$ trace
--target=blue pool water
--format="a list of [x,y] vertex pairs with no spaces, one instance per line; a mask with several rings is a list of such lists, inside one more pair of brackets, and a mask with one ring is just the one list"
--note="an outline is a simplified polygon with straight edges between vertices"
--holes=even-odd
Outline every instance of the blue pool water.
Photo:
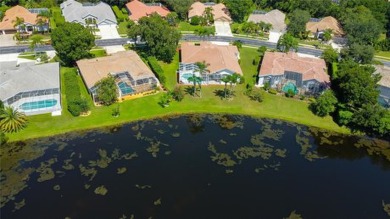
[[23,103],[19,108],[23,110],[31,110],[45,108],[52,107],[56,105],[57,104],[57,100],[53,99],[48,99],[46,100],[30,102]]
[[193,74],[189,73],[185,73],[187,74],[183,74],[181,77],[187,80],[189,80],[187,79],[193,76]]
[[119,82],[118,85],[119,89],[120,88],[122,95],[125,95],[133,93],[134,91],[127,83],[123,82]]

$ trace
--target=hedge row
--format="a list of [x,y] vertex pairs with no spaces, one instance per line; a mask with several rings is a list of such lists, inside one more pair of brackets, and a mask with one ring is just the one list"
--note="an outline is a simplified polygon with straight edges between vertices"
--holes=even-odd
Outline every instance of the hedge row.
[[125,14],[117,7],[119,6],[112,6],[112,8],[117,18],[118,22],[122,22],[128,20],[128,18],[127,14]]
[[57,27],[65,23],[65,19],[62,15],[61,13],[61,9],[57,7],[50,9],[52,10],[52,14],[54,21],[55,22]]
[[163,69],[162,69],[157,60],[156,57],[153,56],[149,56],[147,59],[149,65],[152,69],[152,70],[156,75],[162,85],[165,86],[166,81],[166,77],[165,77]]
[[64,77],[65,91],[66,98],[68,105],[68,109],[70,113],[74,116],[79,116],[81,112],[89,111],[88,110],[88,103],[83,99],[81,97],[80,86],[79,88],[77,73],[75,69],[71,69],[67,71],[66,71],[63,77]]

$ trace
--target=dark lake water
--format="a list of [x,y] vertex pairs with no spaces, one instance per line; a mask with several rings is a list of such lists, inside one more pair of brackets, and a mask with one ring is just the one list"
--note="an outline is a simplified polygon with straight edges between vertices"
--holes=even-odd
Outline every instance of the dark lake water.
[[274,120],[235,116],[188,115],[180,117],[138,122],[122,126],[16,143],[0,148],[1,170],[0,174],[1,218],[62,218],[92,218],[181,218],[287,218],[293,211],[305,218],[388,218],[385,208],[390,201],[390,142],[381,140],[338,135],[316,129]]

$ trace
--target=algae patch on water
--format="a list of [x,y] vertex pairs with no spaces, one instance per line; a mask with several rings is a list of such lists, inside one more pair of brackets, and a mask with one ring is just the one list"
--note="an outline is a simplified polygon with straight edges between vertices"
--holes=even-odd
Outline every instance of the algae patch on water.
[[104,185],[97,187],[94,191],[94,193],[99,195],[103,195],[103,196],[107,194],[108,190],[106,189]]
[[150,189],[153,187],[149,185],[141,185],[137,184],[134,186],[138,189],[144,190],[145,189]]
[[236,165],[237,163],[231,157],[231,156],[225,153],[218,153],[215,146],[210,142],[208,148],[208,150],[212,152],[214,155],[211,156],[212,161],[213,161],[220,165],[227,167],[232,167]]
[[58,191],[60,190],[60,185],[55,185],[54,187],[53,185],[53,190]]
[[300,214],[296,213],[295,209],[294,212],[293,210],[287,218],[283,218],[286,219],[302,219],[302,216]]
[[14,211],[17,210],[18,210],[25,206],[25,199],[23,199],[23,200],[19,202],[15,202],[15,206]]
[[121,167],[123,168],[117,168],[117,174],[122,174],[126,172],[127,170],[127,168],[125,167]]
[[53,179],[55,176],[55,174],[52,168],[51,169],[51,165],[57,162],[57,158],[54,158],[50,159],[46,162],[41,162],[41,166],[38,168],[37,168],[36,172],[38,172],[40,174],[38,179],[36,180],[39,182],[41,182]]
[[156,202],[155,200],[153,204],[156,206],[161,205],[162,204],[161,199],[160,197],[158,200],[157,198]]
[[387,214],[390,218],[390,203],[388,204],[385,203],[383,199],[382,202],[383,209]]

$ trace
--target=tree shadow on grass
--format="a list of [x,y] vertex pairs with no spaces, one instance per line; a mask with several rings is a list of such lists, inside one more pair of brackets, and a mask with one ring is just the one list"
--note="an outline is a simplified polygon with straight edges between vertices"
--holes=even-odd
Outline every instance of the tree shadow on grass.
[[214,91],[214,93],[218,98],[219,96],[221,100],[226,99],[232,99],[235,95],[235,91],[227,89],[225,94],[225,89],[218,89]]

